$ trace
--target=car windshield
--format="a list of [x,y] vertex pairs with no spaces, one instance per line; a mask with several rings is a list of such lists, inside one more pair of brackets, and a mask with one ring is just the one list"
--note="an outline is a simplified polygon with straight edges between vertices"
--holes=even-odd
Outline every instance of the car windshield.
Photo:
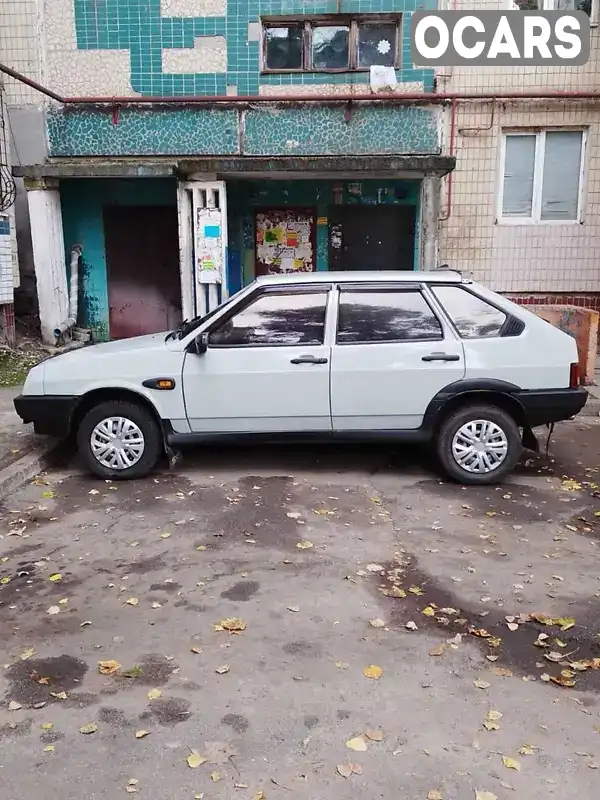
[[240,290],[233,295],[218,306],[205,315],[200,315],[193,318],[184,320],[166,336],[165,341],[172,339],[178,339],[180,340],[188,335],[195,329],[234,302],[242,290]]

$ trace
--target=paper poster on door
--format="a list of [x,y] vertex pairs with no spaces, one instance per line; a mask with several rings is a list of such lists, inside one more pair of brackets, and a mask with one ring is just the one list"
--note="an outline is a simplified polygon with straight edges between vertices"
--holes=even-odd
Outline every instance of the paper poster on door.
[[303,272],[310,272],[315,269],[314,258],[314,249],[316,214],[311,209],[263,209],[255,211],[255,252],[256,274]]

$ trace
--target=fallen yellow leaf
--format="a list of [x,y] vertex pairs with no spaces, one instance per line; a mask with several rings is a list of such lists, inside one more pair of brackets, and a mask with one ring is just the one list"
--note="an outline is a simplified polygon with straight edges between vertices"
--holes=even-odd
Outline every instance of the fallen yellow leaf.
[[66,692],[62,691],[57,693],[51,692],[50,691],[50,695],[60,700],[66,700],[67,696]]
[[524,755],[533,755],[535,752],[535,748],[530,744],[525,743],[519,750],[519,754]]
[[213,782],[218,782],[221,778],[220,772],[214,771],[210,773],[210,777]]
[[429,651],[429,655],[433,657],[441,656],[444,655],[445,651],[445,645],[442,644],[433,648]]
[[213,627],[215,631],[221,631],[225,630],[234,633],[242,632],[247,628],[246,624],[241,618],[226,618],[215,624]]
[[314,546],[312,542],[305,540],[301,540],[295,546],[299,549],[309,549],[313,547]]
[[42,730],[49,731],[53,729],[53,723],[51,722],[47,722],[49,723],[44,723],[40,726]]
[[365,741],[362,737],[354,737],[346,742],[346,746],[350,749],[359,752],[363,752],[367,750],[367,745]]
[[443,800],[443,795],[441,791],[436,789],[437,790],[432,790],[428,793],[427,798],[427,800]]
[[157,688],[154,688],[149,690],[148,695],[147,695],[149,700],[154,700],[159,698],[163,695],[161,690]]
[[368,678],[373,679],[379,679],[382,675],[382,668],[376,665],[371,665],[363,668],[363,675]]
[[145,730],[140,730],[136,731],[135,736],[136,739],[140,739],[144,738],[149,735],[149,732]]
[[24,661],[29,659],[34,656],[36,652],[34,648],[30,648],[21,653],[20,658],[20,659]]
[[252,799],[253,800],[267,800],[267,796],[265,792],[262,790],[260,790],[253,794]]
[[475,790],[475,796],[476,794],[475,800],[498,800],[497,796],[491,792],[482,790]]
[[336,664],[335,665],[338,669],[343,670],[348,669],[349,665],[347,662],[342,661],[338,661],[334,663]]
[[435,616],[435,611],[433,607],[429,606],[427,606],[424,610],[423,608],[422,614],[428,617],[432,617]]
[[196,751],[192,751],[187,757],[187,762],[189,767],[195,769],[207,762],[207,758],[201,755]]
[[499,721],[503,716],[501,712],[494,710],[489,710],[484,719],[483,726],[489,731],[497,730],[500,728]]
[[84,725],[79,728],[80,733],[85,734],[92,734],[98,730],[98,725],[95,723],[90,723],[85,725]]
[[371,627],[377,628],[381,628],[385,627],[386,623],[382,620],[378,618],[374,619],[371,619],[369,623]]
[[410,587],[408,591],[414,595],[418,596],[422,596],[424,594],[423,590],[420,587],[416,586],[412,586],[414,587]]
[[116,672],[121,668],[121,664],[115,660],[106,660],[98,662],[99,672],[104,675],[108,675],[112,674]]
[[221,665],[214,670],[218,674],[227,674],[230,670],[230,666],[228,665]]
[[484,690],[489,688],[491,685],[490,683],[482,679],[474,679],[473,684],[476,688]]
[[163,539],[167,539],[171,537],[171,532],[164,532],[160,534],[160,538]]
[[502,760],[505,767],[509,769],[514,769],[512,770],[520,771],[521,767],[520,763],[516,760],[510,757],[506,756],[502,756]]
[[130,597],[125,601],[127,605],[136,606],[139,604],[139,599],[135,597]]
[[58,582],[62,580],[62,576],[60,573],[56,573],[49,576],[49,580],[53,582]]

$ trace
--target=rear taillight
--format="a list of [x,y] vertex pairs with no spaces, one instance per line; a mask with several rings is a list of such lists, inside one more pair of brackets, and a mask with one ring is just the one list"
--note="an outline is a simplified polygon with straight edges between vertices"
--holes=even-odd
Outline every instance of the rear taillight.
[[570,365],[570,380],[569,384],[570,388],[574,388],[578,387],[580,383],[579,368],[579,363],[575,362]]

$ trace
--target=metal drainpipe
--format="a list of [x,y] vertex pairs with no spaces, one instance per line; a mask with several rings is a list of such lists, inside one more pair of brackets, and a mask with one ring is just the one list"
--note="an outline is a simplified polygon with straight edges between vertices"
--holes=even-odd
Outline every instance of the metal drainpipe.
[[71,250],[70,272],[69,293],[69,317],[59,325],[53,332],[56,340],[57,345],[63,335],[77,324],[78,310],[79,278],[79,264],[82,253],[82,247],[79,245],[74,245]]

